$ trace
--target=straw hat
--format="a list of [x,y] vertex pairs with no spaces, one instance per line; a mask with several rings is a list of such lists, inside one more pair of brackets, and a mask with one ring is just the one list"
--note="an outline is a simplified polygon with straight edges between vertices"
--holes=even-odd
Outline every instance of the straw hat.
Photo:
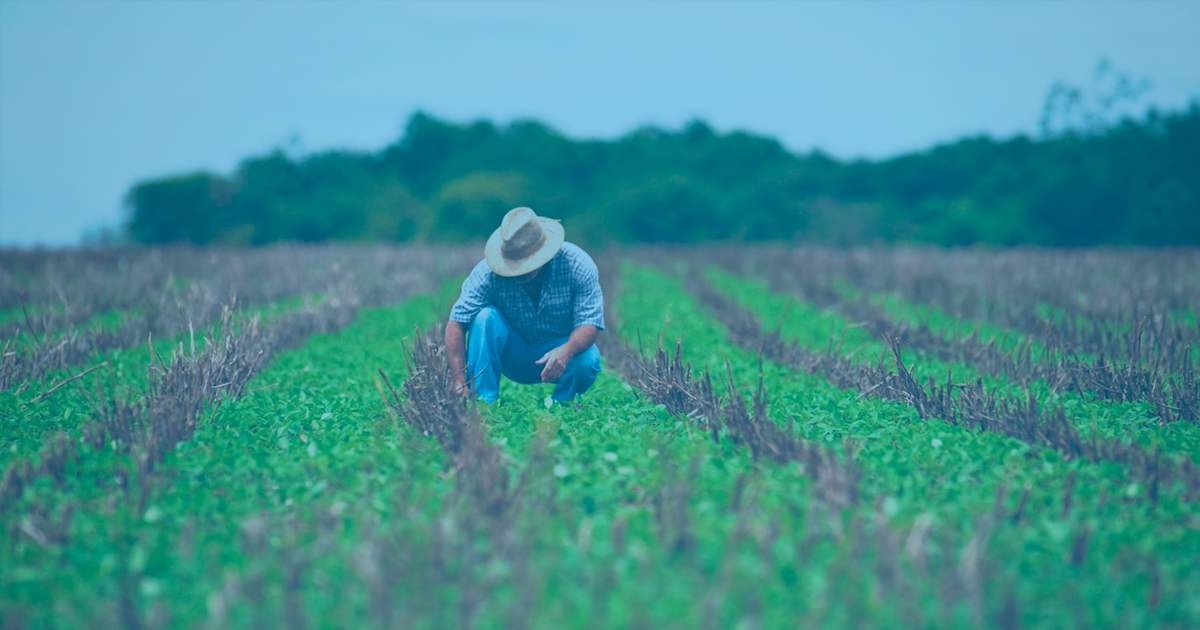
[[530,208],[520,207],[509,211],[505,216],[500,227],[490,237],[485,247],[485,258],[492,271],[501,276],[512,277],[528,273],[544,265],[560,250],[564,240],[564,230],[558,220],[538,217]]

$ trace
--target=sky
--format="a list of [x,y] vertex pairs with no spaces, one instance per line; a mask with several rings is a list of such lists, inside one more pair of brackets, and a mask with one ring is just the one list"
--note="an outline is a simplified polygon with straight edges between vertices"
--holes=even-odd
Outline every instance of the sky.
[[884,158],[968,135],[1035,134],[1044,97],[1056,80],[1088,88],[1102,58],[1133,77],[1153,81],[1142,102],[1173,110],[1200,99],[1200,2],[496,2],[245,2],[0,0],[0,246],[70,245],[97,228],[117,226],[124,217],[123,196],[139,180],[204,169],[228,175],[242,159],[281,147],[296,155],[338,149],[375,151],[400,139],[406,121],[417,109],[449,121],[537,119],[575,138],[615,138],[646,124],[675,128],[700,117],[722,132],[739,129],[777,138],[797,153],[820,149],[839,158]]

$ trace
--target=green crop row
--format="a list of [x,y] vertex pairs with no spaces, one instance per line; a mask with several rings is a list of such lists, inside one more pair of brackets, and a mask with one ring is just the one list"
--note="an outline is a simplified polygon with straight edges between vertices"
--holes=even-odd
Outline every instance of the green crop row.
[[[378,368],[397,386],[407,374],[401,341],[442,316],[457,287],[390,308],[362,309],[351,326],[280,354],[247,385],[248,395],[205,412],[192,438],[171,452],[140,495],[132,456],[85,448],[63,479],[41,478],[0,521],[13,535],[0,552],[0,604],[5,615],[35,627],[118,625],[171,626],[472,627],[684,627],[785,626],[801,620],[828,627],[920,625],[971,628],[1012,613],[1028,627],[1185,625],[1200,618],[1196,582],[1180,549],[1196,548],[1197,514],[1166,488],[1155,503],[1117,467],[1070,461],[1008,438],[918,419],[909,407],[835,389],[819,378],[767,363],[762,371],[774,420],[794,419],[797,434],[853,457],[864,470],[860,501],[843,512],[818,498],[809,470],[760,460],[722,433],[715,442],[702,420],[675,417],[607,370],[577,406],[547,404],[548,386],[502,386],[501,404],[479,408],[491,443],[503,450],[511,513],[491,514],[464,490],[466,470],[384,405]],[[624,341],[683,338],[688,360],[723,375],[727,358],[736,384],[748,397],[760,374],[758,359],[729,342],[725,329],[673,278],[642,267],[626,266],[616,304]],[[1010,518],[1025,487],[1030,489],[1020,520]],[[825,322],[813,322],[807,335],[829,339]],[[1000,487],[1007,488],[999,520],[991,521]],[[1064,510],[1070,476],[1076,489]]]
[[[1070,612],[1079,600],[1090,602],[1089,625],[1107,625],[1122,621],[1197,619],[1200,601],[1192,596],[1197,580],[1178,552],[1198,545],[1196,507],[1180,499],[1181,488],[1162,488],[1157,502],[1147,499],[1147,489],[1128,477],[1120,466],[1064,460],[1060,453],[1036,448],[1004,436],[973,431],[934,420],[921,421],[907,405],[859,397],[858,393],[838,390],[818,377],[767,364],[763,377],[773,396],[771,416],[779,420],[791,417],[804,437],[836,443],[847,437],[856,443],[856,459],[865,469],[863,495],[895,506],[896,518],[910,522],[928,513],[940,527],[953,531],[970,526],[994,505],[1003,487],[1006,512],[1014,513],[1022,488],[1030,489],[1021,521],[996,523],[989,545],[1002,584],[1011,581],[1026,606],[1028,624],[1046,623]],[[626,330],[663,330],[671,338],[682,337],[692,363],[720,370],[728,358],[736,381],[747,386],[758,378],[757,358],[728,342],[724,328],[692,299],[676,279],[648,269],[628,266],[623,277],[629,299],[621,303],[621,318]],[[829,314],[808,311],[794,303],[784,319],[784,336],[825,347],[830,332]],[[1163,587],[1176,595],[1169,604],[1154,611],[1120,602],[1148,601],[1152,594],[1147,563],[1153,562]],[[750,304],[769,323],[779,318],[783,304],[776,302]],[[1071,562],[1073,547],[1085,537],[1087,552],[1076,567]],[[750,292],[758,286],[741,280],[736,287]],[[1069,504],[1064,505],[1068,485],[1074,485]]]
[[[428,537],[439,529],[455,474],[430,438],[414,435],[384,410],[372,372],[379,366],[396,377],[404,364],[400,337],[440,309],[445,297],[416,299],[397,309],[366,309],[355,324],[338,334],[314,336],[302,349],[280,355],[250,386],[268,388],[227,403],[166,461],[145,505],[113,503],[117,454],[85,452],[70,478],[58,484],[45,480],[27,491],[22,507],[28,515],[47,505],[57,518],[66,504],[80,506],[61,540],[44,545],[24,536],[4,553],[4,606],[20,612],[31,625],[80,626],[118,613],[119,601],[131,600],[136,617],[188,626],[213,614],[214,602],[229,625],[253,624],[264,609],[271,619],[286,618],[288,604],[279,583],[286,580],[286,549],[328,545],[307,570],[308,579],[301,589],[304,617],[326,620],[321,625],[362,626],[370,606],[361,590],[331,591],[329,586],[355,580],[355,560],[374,519],[409,536]],[[756,543],[732,541],[739,514],[726,509],[740,476],[753,468],[745,451],[727,444],[715,445],[654,405],[643,402],[615,376],[606,372],[578,408],[543,405],[545,388],[504,388],[502,405],[485,410],[492,438],[505,447],[517,472],[528,466],[539,434],[551,464],[544,468],[557,496],[550,513],[531,513],[514,525],[525,543],[540,547],[528,560],[541,573],[554,576],[538,592],[536,620],[542,625],[577,625],[600,618],[608,625],[700,623],[715,610],[698,605],[711,590],[713,569],[759,558]],[[771,610],[778,619],[814,608],[810,598],[785,599],[786,587],[799,588],[804,567],[795,559],[778,568],[786,578],[761,584],[765,565],[735,566],[737,579],[724,591],[788,602]],[[805,482],[798,469],[787,467],[762,472],[745,490],[747,506],[802,502]],[[445,584],[438,602],[407,601],[401,588],[396,604],[427,612],[423,620],[433,628],[453,624],[466,579]],[[686,500],[692,520],[663,527],[655,504],[685,481],[698,489]],[[249,584],[257,574],[269,584],[256,602],[247,595],[227,606],[220,595],[227,583]],[[266,536],[261,550],[244,541],[262,523],[284,523],[299,519],[283,536]],[[325,515],[340,521],[334,540],[323,543],[313,523]],[[733,597],[714,611],[735,622],[745,600]],[[837,549],[821,544],[806,559],[816,567]],[[499,596],[483,612],[502,618],[506,599]],[[410,510],[397,510],[397,493],[418,496]],[[660,543],[668,535],[684,540],[687,553]],[[764,537],[770,523],[756,519],[752,528]],[[692,460],[697,462],[698,477],[683,479]],[[782,531],[799,540],[796,521]],[[506,571],[500,562],[476,571]],[[421,585],[401,582],[415,592]]]
[[[75,433],[83,422],[94,413],[91,400],[105,400],[109,393],[127,394],[144,391],[148,387],[152,353],[168,359],[175,350],[203,352],[207,338],[220,336],[215,324],[197,327],[191,332],[160,339],[148,338],[146,342],[126,348],[109,348],[94,355],[82,365],[52,371],[39,378],[16,384],[7,391],[0,392],[0,416],[12,420],[0,423],[0,471],[16,459],[33,456],[44,441],[58,431]],[[306,298],[281,301],[273,304],[240,311],[242,320],[258,317],[265,323],[283,313],[301,308],[308,304],[319,304],[322,296],[310,296]],[[70,379],[107,361],[107,365],[75,381],[54,389]]]
[[[6,607],[20,611],[34,627],[88,627],[113,612],[131,588],[140,616],[152,617],[159,601],[170,601],[174,621],[204,618],[209,595],[220,589],[226,570],[235,570],[247,560],[237,542],[244,519],[285,513],[301,505],[309,513],[362,499],[383,507],[390,496],[389,479],[411,468],[409,458],[400,456],[394,420],[385,414],[371,374],[377,365],[393,373],[403,364],[400,339],[416,324],[427,324],[431,310],[428,298],[395,308],[362,309],[354,325],[340,333],[314,336],[301,350],[283,353],[252,381],[247,390],[262,389],[223,404],[210,419],[202,417],[191,441],[182,443],[165,460],[147,498],[118,501],[137,480],[121,480],[113,471],[136,469],[109,448],[97,453],[84,448],[66,480],[41,479],[26,491],[20,507],[5,515],[6,527],[20,513],[59,512],[74,505],[75,513],[60,544],[42,544],[26,536],[4,550],[2,588]],[[119,374],[117,378],[134,380],[135,374]]]
[[[1102,401],[1092,392],[1056,391],[1043,380],[1033,384],[1030,389],[1043,405],[1058,404],[1074,411],[1069,414],[1082,434],[1094,433],[1106,438],[1120,437],[1128,442],[1134,442],[1175,453],[1189,453],[1200,464],[1200,425],[1184,422],[1175,422],[1159,426],[1160,420],[1151,404],[1145,401]],[[961,331],[961,321],[936,307],[908,303],[895,296],[877,296],[874,300],[900,323],[923,324],[947,338]],[[1034,356],[1046,357],[1046,351],[1040,341],[1034,337],[1017,331],[1009,331],[985,322],[974,322],[980,338],[1001,340],[1007,338],[1004,347],[1014,350],[1028,341]],[[1086,362],[1095,361],[1098,357],[1081,353],[1074,358]],[[1004,379],[994,379],[993,384],[1002,388],[1006,385]],[[930,361],[930,371],[937,369],[937,361]]]
[[[983,319],[961,317],[934,306],[906,301],[899,293],[872,293],[865,291],[842,275],[832,275],[824,281],[846,301],[864,300],[887,311],[899,321],[914,323],[924,323],[930,318],[948,323],[944,330],[948,335],[960,331],[967,333],[977,330],[977,336],[998,341],[1007,337],[1009,342],[1017,340],[1023,345],[1027,339],[1032,341],[1031,349],[1036,356],[1046,356],[1043,341],[1037,337],[1040,332],[1014,330]],[[1057,325],[1069,322],[1085,330],[1092,329],[1097,322],[1091,319],[1099,313],[1087,313],[1089,302],[1104,301],[1103,297],[1089,295],[1085,292],[1076,292],[1071,300],[1057,304],[1041,301],[1026,305],[1034,319]],[[1196,313],[1188,310],[1175,310],[1162,312],[1168,323],[1188,328],[1196,328]],[[1130,319],[1123,322],[1115,321],[1110,311],[1102,321],[1101,327],[1109,328],[1111,332],[1127,334],[1133,329],[1132,321],[1137,313],[1129,313]],[[977,302],[958,305],[960,309],[988,313],[996,313],[995,297],[976,296]],[[1089,352],[1075,351],[1072,356],[1090,362],[1100,357]],[[1127,343],[1120,342],[1112,346],[1112,355],[1120,355],[1129,350]],[[945,280],[932,273],[928,278],[936,285]],[[1119,281],[1110,271],[1106,274],[1110,283]],[[1200,353],[1193,353],[1192,360],[1200,366]],[[1104,273],[1098,267],[1091,270],[1095,274]],[[1138,308],[1155,307],[1150,304],[1141,304]]]
[[[111,310],[95,314],[87,320],[74,327],[78,331],[107,328],[116,328],[125,317],[137,317],[143,314],[139,308],[129,311]],[[53,331],[46,335],[37,337],[23,326],[11,340],[11,348],[28,348],[47,343],[53,344],[67,333],[63,331]],[[23,315],[19,313],[14,317],[10,318],[10,321],[23,321]],[[7,323],[1,319],[0,323]]]
[[[190,626],[219,610],[222,622],[237,626],[288,616],[287,581],[288,549],[323,547],[300,588],[301,616],[356,628],[368,622],[367,588],[329,590],[332,584],[356,584],[356,559],[372,529],[389,527],[428,544],[445,520],[455,473],[429,438],[414,435],[383,409],[372,371],[382,366],[395,377],[401,370],[400,337],[435,311],[442,298],[414,300],[401,308],[365,310],[355,324],[338,334],[316,336],[300,350],[282,354],[250,386],[270,388],[227,403],[164,463],[162,474],[144,505],[121,503],[111,473],[121,467],[115,452],[84,453],[69,479],[57,484],[47,480],[28,490],[21,507],[27,518],[48,505],[52,523],[66,505],[80,506],[61,539],[44,544],[24,535],[4,553],[4,606],[23,615],[30,625],[77,626],[120,615],[119,602],[132,601],[134,617]],[[861,614],[884,620],[897,617],[893,610],[874,601],[848,607],[838,593],[869,590],[870,579],[849,570],[849,564],[872,556],[846,542],[807,540],[825,528],[804,520],[808,483],[796,467],[755,468],[747,452],[726,442],[715,444],[659,407],[645,402],[611,373],[605,373],[579,407],[544,406],[545,388],[504,387],[502,405],[484,410],[492,438],[506,449],[514,472],[525,472],[542,442],[547,461],[537,487],[552,484],[555,499],[546,513],[530,511],[513,526],[524,544],[537,547],[525,561],[549,578],[536,591],[536,625],[699,625],[716,617],[729,626],[772,601],[757,617],[780,624],[803,614],[820,614],[832,623]],[[470,576],[463,575],[431,594],[435,601],[411,601],[422,585],[400,579],[395,605],[420,613],[417,625],[452,626]],[[229,584],[251,585],[257,577],[267,583],[256,601],[245,593],[229,604],[222,596]],[[512,603],[498,592],[482,610],[483,619],[502,619]],[[333,514],[339,523],[332,541],[324,541],[314,522]],[[270,523],[290,523],[257,544],[246,540]],[[397,509],[396,494],[418,497],[407,510]],[[475,573],[511,570],[499,561],[475,569]]]
[[[1042,379],[1025,388],[1011,383],[1003,377],[981,374],[974,366],[958,362],[947,362],[913,348],[904,348],[901,353],[906,366],[912,368],[918,381],[923,383],[930,378],[943,383],[950,377],[957,383],[969,383],[981,378],[988,390],[1024,401],[1031,393],[1041,407],[1062,406],[1070,420],[1083,437],[1093,435],[1136,443],[1167,453],[1191,456],[1200,464],[1200,426],[1183,422],[1160,425],[1149,402],[1113,402],[1096,399],[1092,394],[1056,390]],[[812,307],[791,297],[774,293],[760,280],[736,276],[711,268],[705,274],[715,285],[744,306],[756,312],[768,326],[782,323],[781,336],[810,349],[826,349],[832,330],[845,350],[867,360],[890,355],[883,341],[853,326],[837,313]],[[887,302],[888,310],[901,322],[924,322],[935,332],[950,336],[958,330],[961,322],[932,307],[907,304],[894,298]],[[1004,338],[1006,331],[977,323],[984,338]],[[1026,337],[1018,333],[1008,335],[1013,350],[1025,343]]]

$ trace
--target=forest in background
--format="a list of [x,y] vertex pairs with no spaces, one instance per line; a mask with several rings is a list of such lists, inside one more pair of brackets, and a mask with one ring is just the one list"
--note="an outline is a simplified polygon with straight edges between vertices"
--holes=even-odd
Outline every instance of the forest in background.
[[412,114],[400,139],[377,152],[329,151],[296,158],[280,149],[244,160],[230,176],[198,171],[139,182],[128,191],[124,237],[135,242],[245,245],[287,241],[463,242],[487,237],[508,209],[521,205],[564,222],[569,240],[593,246],[619,242],[790,241],[836,245],[898,243],[1075,246],[1112,245],[1200,245],[1200,102],[1181,111],[1147,113],[1102,124],[1072,125],[1052,131],[1043,119],[1043,134],[1008,138],[970,137],[885,160],[841,160],[816,150],[796,155],[771,138],[741,131],[720,133],[699,119],[676,131],[646,126],[614,140],[577,140],[532,119],[500,126],[486,120],[457,124],[420,112]]

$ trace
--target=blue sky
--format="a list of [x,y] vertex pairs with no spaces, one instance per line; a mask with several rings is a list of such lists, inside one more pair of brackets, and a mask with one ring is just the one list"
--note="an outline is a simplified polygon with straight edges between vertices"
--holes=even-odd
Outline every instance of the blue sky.
[[696,116],[720,130],[743,129],[775,137],[797,152],[819,148],[840,157],[885,157],[969,134],[1035,133],[1042,100],[1056,79],[1088,87],[1099,59],[1108,58],[1120,70],[1154,81],[1143,102],[1174,109],[1200,97],[1200,2],[601,2],[84,2],[0,0],[0,245],[73,244],[86,229],[120,222],[123,194],[139,179],[198,169],[229,173],[242,158],[284,145],[299,153],[340,148],[375,150],[397,139],[409,115],[418,108],[449,120],[537,118],[574,137],[616,137],[646,123],[675,128]]

